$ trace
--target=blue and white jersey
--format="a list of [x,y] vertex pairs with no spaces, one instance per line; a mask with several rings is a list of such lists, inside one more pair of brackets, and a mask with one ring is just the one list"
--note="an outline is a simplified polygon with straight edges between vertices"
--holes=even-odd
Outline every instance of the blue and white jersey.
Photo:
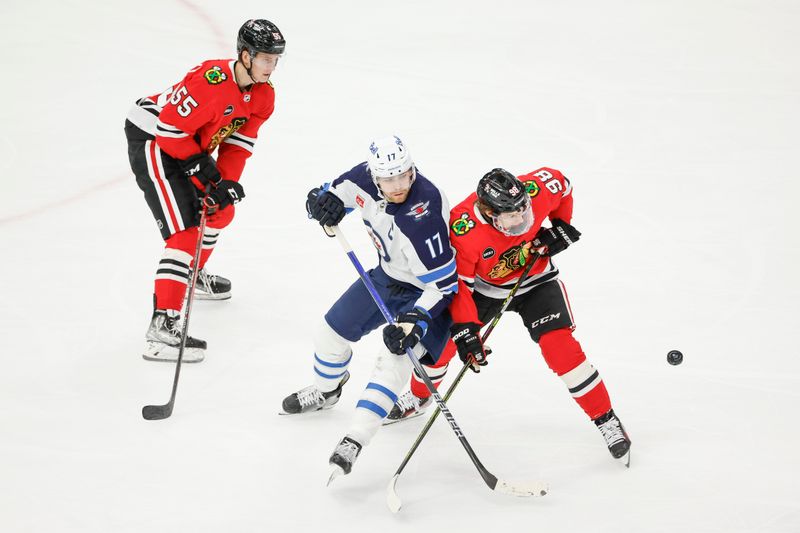
[[449,242],[449,204],[443,193],[431,182],[418,172],[406,201],[401,204],[387,202],[376,186],[365,161],[339,177],[328,186],[328,190],[342,200],[348,212],[358,208],[378,253],[380,265],[386,274],[402,284],[413,286],[423,291],[414,306],[426,310],[433,318],[446,309],[457,291],[458,283],[454,251]]

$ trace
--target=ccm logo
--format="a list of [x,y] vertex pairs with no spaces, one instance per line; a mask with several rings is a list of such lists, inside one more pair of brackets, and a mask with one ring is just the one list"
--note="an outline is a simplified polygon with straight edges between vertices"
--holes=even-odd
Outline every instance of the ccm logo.
[[548,316],[543,317],[531,323],[531,328],[535,328],[545,323],[559,318],[560,316],[560,312],[555,314],[551,314]]

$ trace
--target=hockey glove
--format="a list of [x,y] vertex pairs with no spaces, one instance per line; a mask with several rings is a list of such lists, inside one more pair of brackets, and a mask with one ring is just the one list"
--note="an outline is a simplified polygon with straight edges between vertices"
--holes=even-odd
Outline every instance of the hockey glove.
[[391,353],[398,355],[404,355],[407,349],[416,346],[427,331],[428,323],[431,319],[430,315],[421,308],[415,308],[397,316],[394,324],[387,325],[383,330],[383,335],[384,343]]
[[465,323],[454,323],[450,330],[452,338],[458,350],[459,357],[464,364],[470,364],[470,368],[473,372],[480,373],[480,366],[484,366],[488,363],[486,357],[491,353],[491,349],[484,347],[479,335],[480,331],[480,325],[473,322]]
[[232,204],[236,204],[245,198],[243,186],[238,182],[230,180],[220,180],[210,193],[204,199],[205,204],[211,212],[223,209]]
[[534,248],[547,247],[546,255],[553,256],[563,251],[570,245],[579,240],[581,233],[572,225],[559,219],[553,219],[551,228],[541,228],[532,243]]
[[185,176],[200,190],[206,192],[208,184],[215,185],[219,184],[222,178],[216,166],[214,159],[206,153],[199,153],[179,162]]
[[306,207],[309,217],[319,221],[321,226],[336,226],[344,217],[346,213],[343,201],[337,196],[318,187],[311,190],[308,194],[306,203]]

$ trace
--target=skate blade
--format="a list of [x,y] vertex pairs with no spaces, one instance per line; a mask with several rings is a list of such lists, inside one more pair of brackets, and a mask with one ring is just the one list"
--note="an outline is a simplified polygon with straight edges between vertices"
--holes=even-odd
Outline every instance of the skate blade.
[[[165,346],[155,345],[149,342],[148,345],[142,355],[143,359],[150,361],[176,363],[178,358],[177,350],[173,349],[169,349],[165,350]],[[183,363],[198,363],[203,361],[205,357],[204,350],[196,348],[185,348],[182,360]]]
[[208,293],[196,291],[194,297],[195,300],[227,300],[232,298],[232,292],[220,293]]
[[627,453],[621,457],[617,459],[615,459],[626,467],[626,468],[630,468],[631,454],[630,448]]
[[335,465],[331,465],[330,475],[326,484],[326,487],[330,485],[334,479],[340,476],[345,475],[344,470],[340,466],[333,464]]

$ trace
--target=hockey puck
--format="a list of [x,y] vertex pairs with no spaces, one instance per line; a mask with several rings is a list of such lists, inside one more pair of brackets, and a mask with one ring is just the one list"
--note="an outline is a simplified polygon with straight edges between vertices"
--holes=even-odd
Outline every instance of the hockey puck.
[[676,350],[670,350],[667,355],[667,360],[669,364],[674,365],[678,365],[682,363],[683,359],[683,355],[680,351]]

